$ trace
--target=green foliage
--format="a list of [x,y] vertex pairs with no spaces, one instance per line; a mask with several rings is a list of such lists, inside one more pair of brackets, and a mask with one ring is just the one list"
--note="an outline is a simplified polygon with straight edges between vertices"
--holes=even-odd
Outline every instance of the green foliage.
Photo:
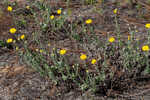
[[[77,22],[71,22],[67,21],[68,13],[57,14],[48,4],[43,1],[42,2],[38,1],[33,4],[35,8],[30,10],[32,11],[36,28],[33,30],[33,34],[29,36],[28,42],[26,43],[22,42],[25,54],[22,54],[27,64],[31,66],[43,76],[48,76],[54,83],[60,85],[62,81],[67,84],[74,84],[84,91],[89,90],[93,92],[99,91],[99,86],[105,86],[107,80],[115,80],[115,76],[118,76],[117,70],[124,73],[132,72],[131,74],[137,74],[142,75],[142,73],[148,74],[150,73],[149,60],[149,52],[145,51],[142,51],[140,45],[139,41],[135,41],[134,36],[135,30],[131,30],[129,27],[129,33],[131,33],[131,40],[125,39],[127,40],[122,40],[121,37],[120,25],[119,23],[117,14],[113,16],[115,16],[116,31],[115,29],[116,36],[113,36],[115,40],[111,42],[109,40],[110,36],[103,38],[98,37],[94,30],[95,27],[91,24],[85,24],[85,19],[81,19]],[[65,45],[63,48],[63,44],[67,43],[65,40],[66,38],[72,42],[68,47],[66,54],[62,55],[59,52],[59,50],[66,47]],[[16,26],[27,26],[27,21],[23,18],[16,21]],[[54,43],[52,47],[47,46],[48,41],[60,42],[61,46],[57,46],[57,43]],[[89,57],[84,61],[80,59],[80,53],[85,53]],[[83,3],[90,4],[94,4],[97,0],[87,0]],[[148,30],[147,44],[150,44],[150,33]],[[97,60],[96,64],[91,64],[91,59],[94,58]],[[2,41],[0,41],[0,46],[5,46],[5,43]],[[55,18],[50,20],[50,16],[54,14]],[[132,71],[140,69],[140,72],[134,73]],[[32,43],[37,48],[31,49]],[[59,37],[63,37],[63,43]],[[76,43],[74,48],[73,46],[73,42]],[[126,77],[122,75],[121,78],[123,79]],[[69,6],[70,0],[67,0]],[[99,13],[103,13],[102,11],[98,11]],[[40,50],[43,49],[42,53]],[[63,8],[62,11],[63,13]]]
[[[51,8],[47,6],[42,2],[42,3],[38,2],[36,6],[40,9],[43,21],[39,24],[37,17],[38,15],[35,11],[35,19],[40,27],[41,31],[46,32],[51,28],[51,32],[56,32],[59,30],[64,30],[69,37],[72,38],[82,44],[86,43],[89,45],[94,43],[98,50],[99,49],[102,54],[100,59],[98,60],[96,65],[91,65],[85,61],[82,65],[78,62],[71,64],[69,64],[69,60],[66,55],[60,55],[59,52],[60,48],[55,48],[50,52],[46,52],[46,54],[40,54],[35,52],[31,52],[27,49],[25,57],[26,57],[27,62],[34,68],[43,75],[46,75],[50,77],[55,83],[59,84],[60,81],[66,82],[71,81],[69,82],[73,82],[84,91],[89,90],[93,92],[99,91],[98,90],[97,86],[102,84],[102,83],[106,81],[108,75],[110,75],[109,80],[113,80],[115,75],[115,71],[111,70],[110,66],[118,67],[122,70],[127,70],[128,72],[132,72],[132,70],[135,70],[135,67],[140,68],[144,66],[148,66],[144,69],[145,73],[149,73],[150,71],[149,69],[148,58],[145,53],[141,53],[141,49],[135,47],[139,46],[138,41],[135,41],[138,43],[133,43],[134,31],[130,30],[133,35],[131,36],[131,40],[123,41],[121,40],[120,29],[120,24],[118,24],[117,14],[115,17],[116,29],[117,37],[113,37],[115,38],[115,42],[110,43],[107,39],[102,42],[98,39],[93,31],[94,31],[94,27],[91,26],[93,25],[85,25],[85,24],[81,18],[82,25],[81,23],[80,27],[81,29],[79,34],[78,31],[79,24],[78,26],[77,23],[71,23],[70,26],[65,26],[66,22],[67,23],[65,19],[66,19],[67,15],[65,14],[58,15],[57,17],[52,20],[49,19],[52,13],[51,12]],[[41,34],[37,31],[35,36],[33,36],[34,40],[36,40],[39,47],[42,48],[46,46],[35,39]],[[91,4],[95,3],[95,0],[86,0],[86,4]],[[52,63],[47,63],[50,62],[46,60],[45,55],[49,55],[50,61]],[[89,72],[90,70],[90,66],[94,67],[95,72]],[[77,55],[72,57],[74,59],[78,58]],[[85,46],[85,48],[89,48],[86,45]],[[89,60],[86,61],[90,62]],[[86,34],[89,33],[91,34]],[[107,62],[110,61],[109,63]],[[100,68],[101,65],[101,70]],[[133,73],[136,74],[138,73]]]
[[95,4],[96,2],[96,0],[85,0],[85,3],[88,4]]
[[0,47],[5,47],[6,45],[6,43],[4,41],[0,40]]

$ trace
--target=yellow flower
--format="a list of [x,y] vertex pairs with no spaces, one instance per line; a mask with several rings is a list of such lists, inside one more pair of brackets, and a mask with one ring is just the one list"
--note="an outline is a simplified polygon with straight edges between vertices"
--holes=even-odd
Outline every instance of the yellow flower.
[[61,9],[58,9],[57,12],[57,14],[61,14],[62,10],[61,12]]
[[25,37],[24,33],[23,35],[19,36],[21,37],[19,38],[23,40]]
[[87,73],[89,73],[89,70],[86,70]]
[[7,9],[10,13],[12,10],[13,10],[11,6],[8,6]]
[[110,37],[109,39],[109,43],[110,41],[111,43],[115,41],[115,38],[114,37]]
[[54,15],[51,15],[50,18],[52,21],[54,19]]
[[26,6],[26,9],[30,9],[30,6]]
[[19,48],[20,47],[16,47],[16,52]]
[[137,42],[139,39],[140,38],[136,38]]
[[40,49],[40,53],[43,53],[43,51],[44,50]]
[[118,9],[117,8],[112,11],[114,12],[112,13],[117,14]]
[[149,29],[150,27],[150,23],[148,23],[144,26]]
[[135,32],[138,32],[138,30],[135,30]]
[[53,51],[57,50],[55,49],[57,48],[53,48]]
[[48,43],[48,47],[52,46],[50,45],[52,44]]
[[96,59],[92,59],[91,62],[91,64],[95,64],[96,63]]
[[80,57],[81,60],[83,60],[87,59],[87,56],[85,54],[81,54]]
[[92,23],[92,19],[88,19],[84,22],[87,24],[91,24]]
[[148,45],[144,45],[142,48],[143,51],[149,51],[149,46]]
[[11,39],[10,37],[7,41],[7,43],[12,43],[13,41],[12,37]]
[[130,35],[128,35],[128,40],[130,40]]
[[63,55],[66,54],[66,50],[65,49],[61,49],[59,53],[61,54],[59,55]]
[[14,28],[12,28],[9,30],[11,34],[12,34],[16,33],[16,29]]
[[53,53],[50,55],[53,57],[56,55]]

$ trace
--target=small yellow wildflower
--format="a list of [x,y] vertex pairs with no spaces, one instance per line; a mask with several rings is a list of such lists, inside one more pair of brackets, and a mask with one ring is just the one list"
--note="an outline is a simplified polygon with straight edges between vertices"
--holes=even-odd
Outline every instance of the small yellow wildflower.
[[57,12],[57,14],[61,14],[62,10],[61,12],[61,9],[58,9]]
[[57,49],[54,47],[53,50],[54,51]]
[[43,53],[44,52],[41,48],[40,51],[40,53]]
[[80,57],[81,60],[83,60],[87,59],[87,56],[85,54],[81,54]]
[[150,23],[148,23],[144,26],[149,29],[150,27]]
[[139,39],[140,38],[136,38],[137,42]]
[[95,64],[96,63],[96,59],[92,59],[91,62],[91,64]]
[[11,12],[13,10],[11,6],[8,6],[7,9],[7,11]]
[[87,24],[91,24],[92,23],[92,19],[88,19],[84,22]]
[[11,34],[12,34],[16,33],[16,29],[14,28],[12,28],[9,30]]
[[115,38],[114,37],[110,37],[109,39],[109,43],[110,41],[111,43],[115,41]]
[[148,45],[144,45],[142,48],[143,51],[149,51],[149,46]]
[[30,9],[30,6],[26,6],[26,9]]
[[16,52],[19,48],[20,47],[16,47]]
[[23,40],[25,37],[24,33],[23,35],[19,36],[21,37],[19,38]]
[[86,70],[87,73],[89,73],[89,70]]
[[117,14],[118,9],[117,8],[112,11],[114,12],[112,13]]
[[138,32],[138,30],[135,30],[135,32]]
[[63,55],[66,54],[66,50],[65,49],[61,49],[59,53],[61,54],[59,55]]
[[52,46],[50,45],[52,44],[48,43],[48,47]]
[[54,19],[54,15],[51,15],[50,18],[52,21]]
[[11,39],[10,37],[7,41],[7,43],[12,43],[13,41],[12,37]]
[[128,40],[130,40],[130,35],[128,35]]
[[53,53],[50,55],[53,57],[56,55]]

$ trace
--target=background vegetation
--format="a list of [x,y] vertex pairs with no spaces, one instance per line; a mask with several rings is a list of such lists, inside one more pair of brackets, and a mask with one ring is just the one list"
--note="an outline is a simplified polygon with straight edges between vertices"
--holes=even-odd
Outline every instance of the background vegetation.
[[[65,0],[61,2],[58,2],[46,0],[26,1],[29,2],[21,7],[17,2],[12,2],[7,0],[3,0],[4,9],[13,21],[13,23],[7,27],[7,36],[0,41],[0,46],[15,50],[18,56],[23,59],[25,63],[33,68],[43,76],[48,76],[56,86],[64,85],[67,89],[65,91],[78,90],[85,92],[85,91],[89,91],[96,94],[101,94],[109,96],[115,96],[113,91],[119,91],[119,93],[127,92],[129,89],[133,89],[135,84],[138,84],[137,79],[141,77],[149,76],[150,70],[149,54],[150,36],[150,20],[145,18],[144,14],[148,11],[142,7],[150,7],[150,6],[144,6],[144,4],[150,5],[148,0],[144,2],[133,0],[124,0],[124,3],[115,1],[113,2],[102,0],[82,0],[78,2],[71,0]],[[139,22],[134,22],[134,19],[127,18],[123,13],[127,13],[129,17],[136,16],[136,19],[143,20],[147,20],[140,26],[142,24],[136,24]],[[142,36],[139,32],[140,28],[142,28]],[[121,18],[125,19],[122,22]],[[109,6],[109,3],[113,5]],[[84,8],[80,8],[81,5]]]

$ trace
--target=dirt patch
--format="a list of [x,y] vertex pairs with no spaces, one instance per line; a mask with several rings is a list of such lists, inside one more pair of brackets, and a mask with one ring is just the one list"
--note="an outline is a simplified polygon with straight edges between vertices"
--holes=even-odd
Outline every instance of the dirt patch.
[[[3,39],[7,37],[9,32],[9,30],[12,26],[13,24],[13,20],[9,13],[9,12],[6,11],[6,7],[5,7],[2,5],[0,5],[0,39],[2,39],[3,37]],[[4,10],[4,8],[5,8],[5,9]]]

